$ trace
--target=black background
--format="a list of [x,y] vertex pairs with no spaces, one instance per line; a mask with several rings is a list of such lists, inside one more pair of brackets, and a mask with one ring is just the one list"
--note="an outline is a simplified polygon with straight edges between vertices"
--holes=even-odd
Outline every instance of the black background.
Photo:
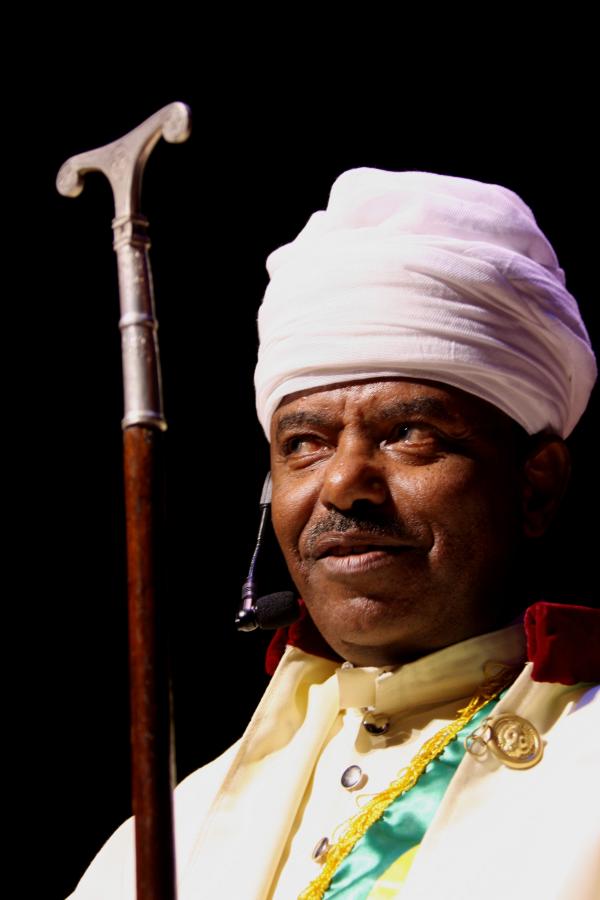
[[[15,200],[7,201],[6,220],[18,222],[15,254],[17,277],[8,294],[6,410],[11,457],[5,490],[16,499],[9,544],[17,573],[7,606],[18,614],[5,639],[12,659],[10,695],[18,700],[9,779],[32,790],[25,801],[24,844],[35,838],[47,898],[70,892],[95,851],[129,812],[127,653],[120,417],[122,408],[116,272],[111,245],[112,198],[106,181],[93,175],[77,201],[60,197],[53,186],[57,170],[67,157],[115,139],[176,98],[193,107],[192,139],[178,147],[160,142],[147,165],[142,209],[150,220],[167,418],[168,558],[179,779],[227,747],[240,733],[265,685],[262,667],[266,636],[234,634],[233,615],[255,537],[256,507],[267,462],[267,446],[254,416],[252,378],[256,350],[255,317],[267,280],[264,261],[270,250],[293,238],[313,211],[326,205],[330,185],[340,172],[354,166],[429,170],[504,184],[522,195],[553,244],[598,347],[595,150],[586,109],[584,75],[567,83],[538,68],[520,69],[515,83],[487,83],[485,60],[463,77],[438,77],[434,90],[408,65],[365,82],[358,60],[322,80],[292,79],[277,59],[259,78],[250,64],[237,66],[230,88],[222,70],[169,69],[158,60],[153,77],[101,77],[82,52],[63,73],[39,71],[29,109],[20,113],[23,175],[14,175]],[[595,572],[593,528],[586,513],[596,484],[590,410],[572,440],[575,470],[571,494],[552,537],[543,575],[547,596],[591,599]],[[267,582],[279,580],[273,563]]]

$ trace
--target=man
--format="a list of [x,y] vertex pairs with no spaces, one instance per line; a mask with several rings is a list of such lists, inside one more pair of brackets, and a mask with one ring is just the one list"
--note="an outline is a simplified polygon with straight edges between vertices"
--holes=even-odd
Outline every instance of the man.
[[[471,895],[591,899],[600,885],[600,825],[595,801],[600,781],[600,716],[596,690],[587,683],[600,677],[593,646],[594,610],[537,604],[523,616],[530,599],[527,577],[528,542],[547,531],[567,484],[569,463],[564,441],[585,408],[597,372],[588,336],[552,248],[522,200],[502,187],[425,173],[393,173],[365,169],[346,172],[334,184],[327,209],[314,215],[297,239],[269,257],[270,284],[259,315],[260,349],[256,377],[258,415],[271,442],[273,526],[304,605],[302,619],[274,641],[269,658],[277,671],[243,738],[220,758],[185,780],[176,791],[176,833],[180,897],[241,898],[463,898]],[[82,879],[74,898],[133,897],[133,837],[129,821],[110,840]]]

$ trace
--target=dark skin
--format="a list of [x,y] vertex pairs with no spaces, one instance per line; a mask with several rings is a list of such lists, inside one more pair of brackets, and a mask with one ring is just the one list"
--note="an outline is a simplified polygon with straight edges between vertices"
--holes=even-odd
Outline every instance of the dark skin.
[[409,379],[384,379],[333,386],[286,397],[274,415],[271,427],[272,514],[275,531],[294,581],[321,635],[340,656],[362,666],[397,665],[508,623],[527,599],[522,596],[517,572],[526,539],[542,535],[551,523],[569,478],[569,456],[562,439],[551,435],[528,438],[512,419],[485,401],[446,385]]

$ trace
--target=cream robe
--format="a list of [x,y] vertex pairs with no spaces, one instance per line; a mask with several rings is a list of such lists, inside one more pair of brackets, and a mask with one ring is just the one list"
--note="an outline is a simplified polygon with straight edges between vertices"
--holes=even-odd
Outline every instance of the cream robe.
[[[484,680],[484,666],[489,661],[511,662],[523,656],[523,627],[514,626],[443,649],[394,671],[342,669],[336,664],[289,646],[242,739],[218,759],[189,776],[175,791],[175,810],[179,900],[293,900],[318,871],[309,854],[315,844],[356,811],[356,796],[381,790]],[[489,754],[481,761],[466,753],[424,838],[401,894],[403,900],[463,900],[480,894],[488,900],[598,900],[600,894],[600,701],[597,688],[535,683],[530,678],[529,663],[495,709],[520,715],[532,722],[545,740],[543,761],[529,770],[510,770]],[[71,900],[131,900],[135,897],[133,829],[130,819],[108,840],[83,877]],[[390,718],[390,730],[383,738],[370,738],[361,725],[362,715],[355,707],[369,705]],[[338,781],[344,767],[357,762],[369,778],[358,792],[346,792]]]

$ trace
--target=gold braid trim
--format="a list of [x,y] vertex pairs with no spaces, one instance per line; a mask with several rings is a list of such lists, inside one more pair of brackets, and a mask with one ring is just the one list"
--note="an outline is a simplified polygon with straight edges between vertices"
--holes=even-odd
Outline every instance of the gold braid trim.
[[381,817],[389,805],[398,797],[413,787],[426,768],[444,749],[476,714],[483,707],[493,699],[513,681],[520,668],[512,668],[502,667],[501,671],[483,684],[465,707],[457,711],[457,719],[446,725],[424,744],[406,767],[399,772],[399,776],[383,791],[378,794],[355,816],[351,819],[345,832],[328,850],[325,862],[319,874],[300,895],[298,900],[321,900],[336,870],[360,838],[365,834],[369,827]]

